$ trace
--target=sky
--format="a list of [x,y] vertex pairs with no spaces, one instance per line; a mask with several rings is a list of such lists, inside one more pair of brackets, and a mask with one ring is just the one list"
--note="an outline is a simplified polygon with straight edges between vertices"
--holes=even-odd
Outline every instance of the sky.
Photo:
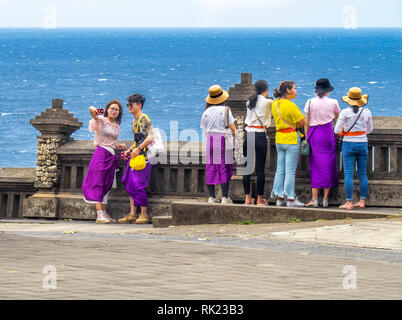
[[43,28],[118,27],[136,28],[163,27],[177,28],[186,27],[207,28],[224,27],[269,28],[282,27],[301,28],[305,27],[354,28],[402,27],[402,0],[247,0],[98,0],[0,0],[0,28]]

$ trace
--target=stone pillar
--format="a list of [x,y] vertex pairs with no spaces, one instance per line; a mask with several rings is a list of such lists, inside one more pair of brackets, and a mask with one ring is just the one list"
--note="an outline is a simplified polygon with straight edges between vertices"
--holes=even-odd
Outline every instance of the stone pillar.
[[[246,103],[252,94],[255,92],[254,85],[252,82],[252,73],[241,73],[241,80],[240,84],[236,83],[234,87],[229,87],[229,93],[228,104],[230,108],[235,119],[235,124],[241,144],[243,142],[244,136],[245,130],[244,132],[245,125],[244,123],[246,115]],[[238,149],[242,152],[242,146]],[[236,154],[239,151],[235,150]],[[235,159],[238,156],[235,154]]]
[[50,191],[53,187],[59,183],[61,172],[57,155],[57,149],[67,142],[72,141],[71,134],[80,128],[83,125],[66,110],[63,109],[63,99],[52,99],[52,108],[47,109],[34,119],[30,119],[30,123],[42,134],[38,137],[36,173],[34,185],[37,189]]

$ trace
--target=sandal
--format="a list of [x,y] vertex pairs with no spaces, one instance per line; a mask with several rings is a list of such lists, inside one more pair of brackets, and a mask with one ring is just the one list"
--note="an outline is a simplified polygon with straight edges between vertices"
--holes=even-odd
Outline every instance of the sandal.
[[266,199],[262,199],[262,202],[258,202],[257,200],[257,205],[261,206],[265,206],[268,205],[268,201]]
[[346,203],[338,207],[341,209],[351,210],[355,207],[354,206],[353,204],[346,204]]
[[365,207],[365,205],[362,206],[360,203],[356,203],[352,205],[354,206],[352,207],[359,209],[364,209]]
[[313,199],[308,203],[307,202],[306,207],[311,207],[318,208],[318,201],[317,199]]

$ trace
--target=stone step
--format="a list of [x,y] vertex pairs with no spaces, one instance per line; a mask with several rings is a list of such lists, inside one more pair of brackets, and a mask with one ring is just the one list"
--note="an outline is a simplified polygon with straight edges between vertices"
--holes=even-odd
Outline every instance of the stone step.
[[157,228],[161,228],[168,227],[171,225],[172,225],[172,216],[154,216],[152,219],[152,221],[153,227]]
[[293,208],[270,206],[264,206],[237,204],[229,204],[225,205],[219,204],[211,204],[200,202],[197,203],[184,201],[179,201],[171,203],[172,221],[172,225],[220,224],[253,223],[285,223],[303,221],[332,220],[349,218],[358,219],[384,218],[399,213],[399,209],[385,208],[370,208],[350,210],[342,210],[337,207],[323,208]]

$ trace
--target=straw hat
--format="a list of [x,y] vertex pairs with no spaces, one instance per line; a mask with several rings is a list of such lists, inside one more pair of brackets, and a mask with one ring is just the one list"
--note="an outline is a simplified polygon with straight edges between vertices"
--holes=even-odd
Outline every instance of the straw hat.
[[229,93],[228,92],[223,90],[219,85],[214,85],[209,88],[209,94],[207,98],[206,99],[207,104],[218,105],[224,102],[228,99],[229,95]]
[[347,96],[342,97],[342,100],[352,106],[358,106],[360,107],[366,105],[368,101],[368,94],[362,95],[362,90],[357,87],[353,87],[349,89]]

